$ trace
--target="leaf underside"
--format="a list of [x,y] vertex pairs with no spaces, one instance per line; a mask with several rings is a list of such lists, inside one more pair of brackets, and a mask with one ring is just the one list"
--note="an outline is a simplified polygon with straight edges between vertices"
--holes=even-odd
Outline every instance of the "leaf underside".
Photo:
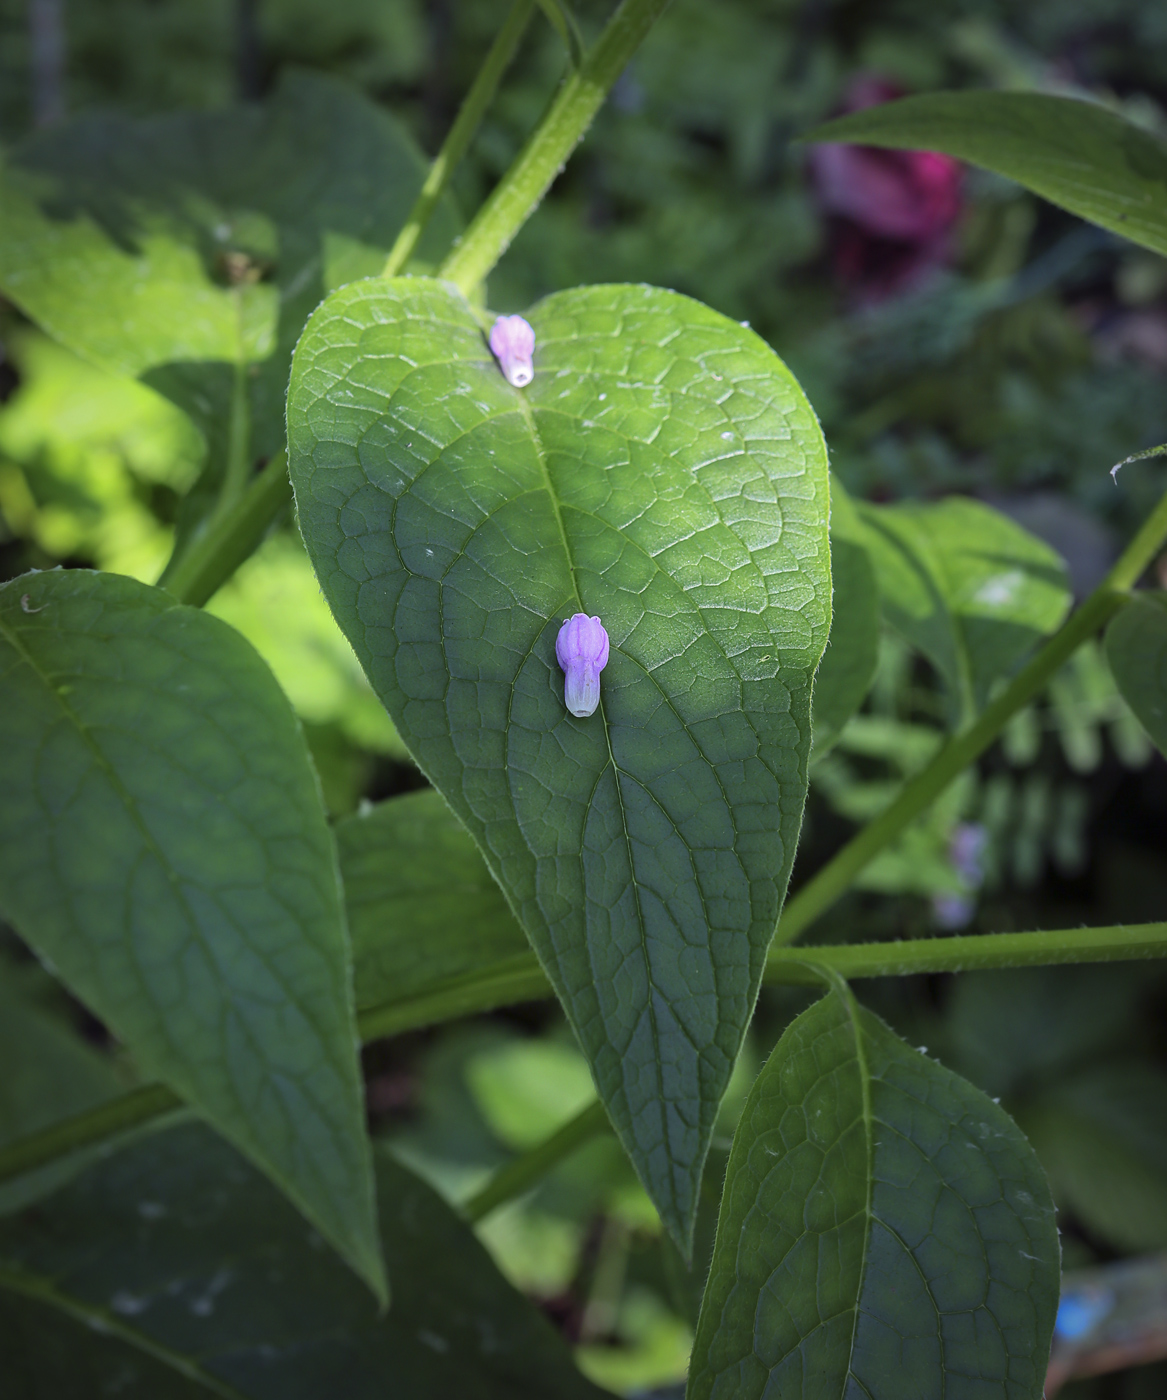
[[[687,1243],[714,1116],[745,1032],[793,858],[805,795],[811,680],[830,622],[826,460],[818,424],[790,375],[757,336],[682,296],[648,287],[590,287],[552,296],[527,314],[537,334],[534,383],[517,391],[501,376],[473,310],[450,285],[417,278],[355,284],[336,293],[311,319],[294,359],[288,414],[290,465],[302,529],[326,597],[414,756],[474,837],[536,949],[575,1029],[617,1130],[672,1233]],[[567,714],[553,643],[562,621],[577,610],[601,617],[612,641],[597,714],[585,720]]]
[[226,625],[163,592],[120,576],[75,570],[25,575],[0,588],[0,705],[9,733],[0,753],[0,904],[19,932],[131,1050],[144,1074],[164,1080],[267,1172],[377,1290],[384,1291],[358,1063],[348,949],[335,855],[301,730],[274,679],[250,646]]
[[902,1041],[840,987],[809,1009],[789,1027],[751,1091],[731,1151],[714,1255],[691,1362],[688,1396],[694,1400],[802,1395],[843,1400],[1040,1400],[1059,1291],[1059,1252],[1053,1205],[1038,1161],[1014,1123],[979,1090]]

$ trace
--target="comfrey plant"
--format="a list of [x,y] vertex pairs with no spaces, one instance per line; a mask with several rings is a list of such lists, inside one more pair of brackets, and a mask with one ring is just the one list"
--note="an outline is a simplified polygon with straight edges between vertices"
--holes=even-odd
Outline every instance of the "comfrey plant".
[[[0,587],[0,907],[18,934],[133,1058],[135,1087],[85,1077],[43,1050],[43,1087],[0,1127],[0,1365],[23,1396],[58,1376],[69,1394],[492,1396],[597,1395],[546,1320],[503,1282],[468,1225],[529,1190],[589,1137],[615,1135],[700,1301],[688,1375],[690,1397],[1041,1397],[1058,1300],[1059,1246],[1050,1191],[1027,1140],[999,1106],[864,1010],[849,982],[912,973],[1163,956],[1167,923],[866,944],[798,940],[968,769],[1070,656],[1103,629],[1115,681],[1157,745],[1167,749],[1167,613],[1161,592],[1134,590],[1167,538],[1167,499],[1157,506],[1100,587],[1073,612],[1059,557],[992,509],[965,499],[884,508],[852,502],[832,480],[816,415],[787,368],[751,330],[676,292],[644,285],[571,287],[514,316],[485,313],[487,277],[572,151],[665,0],[625,0],[586,52],[559,3],[542,4],[571,41],[572,67],[546,114],[490,197],[462,230],[442,194],[534,9],[517,0],[430,173],[389,119],[331,82],[302,76],[282,86],[264,116],[198,113],[139,124],[109,120],[46,132],[10,154],[0,204],[0,286],[24,314],[80,356],[171,398],[205,436],[206,464],[179,511],[174,554],[156,586],[86,569],[30,573]],[[497,1007],[557,997],[593,1078],[596,1099],[454,1209],[366,1136],[359,1046]],[[236,631],[201,608],[258,545],[293,495],[298,526],[327,602],[415,764],[443,798],[411,826],[407,798],[330,828],[297,716],[267,665]],[[982,165],[1143,246],[1167,255],[1167,155],[1154,138],[1101,108],[1047,95],[976,93],[907,99],[840,118],[816,138],[933,151]],[[929,659],[946,691],[948,736],[883,809],[787,900],[809,777],[870,689],[881,617]],[[763,982],[799,984],[820,994],[787,1029],[749,1090],[724,1171],[707,1165],[716,1122]],[[417,935],[401,890],[416,861],[479,903]],[[693,1233],[702,1197],[721,1202],[712,1247]]]

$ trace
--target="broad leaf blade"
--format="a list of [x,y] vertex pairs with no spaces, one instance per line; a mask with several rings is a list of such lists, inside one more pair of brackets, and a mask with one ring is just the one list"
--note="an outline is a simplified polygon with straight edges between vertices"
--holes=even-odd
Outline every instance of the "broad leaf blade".
[[[684,297],[647,287],[594,287],[555,295],[528,313],[537,335],[535,379],[528,390],[512,390],[493,361],[471,307],[449,286],[416,278],[354,285],[334,295],[311,319],[294,361],[288,420],[290,461],[302,529],[325,594],[408,746],[470,831],[528,933],[579,1036],[615,1125],[671,1231],[686,1242],[714,1117],[747,1024],[792,861],[805,795],[811,677],[824,645],[829,614],[826,462],[817,421],[787,371],[757,336]],[[563,619],[578,610],[602,617],[612,642],[598,712],[585,721],[568,715],[553,645]]]
[[1162,753],[1167,754],[1167,595],[1160,593],[1140,593],[1117,615],[1108,628],[1105,641],[1107,658],[1118,688],[1149,736]]
[[[182,112],[141,121],[110,115],[88,117],[29,139],[10,153],[0,184],[0,286],[9,298],[64,345],[101,367],[143,379],[188,412],[207,437],[209,462],[191,507],[196,516],[213,496],[231,458],[250,463],[276,452],[282,444],[284,399],[292,349],[310,311],[337,285],[378,272],[424,178],[425,162],[406,133],[382,110],[329,78],[296,72],[264,104],[214,112]],[[441,204],[423,240],[420,257],[436,257],[457,231],[450,205]]]
[[505,1281],[473,1234],[433,1192],[386,1155],[376,1164],[383,1246],[401,1277],[410,1281],[382,1314],[364,1289],[317,1241],[280,1197],[224,1143],[193,1124],[151,1137],[91,1171],[53,1198],[51,1211],[28,1212],[0,1226],[0,1342],[7,1378],[22,1358],[32,1375],[56,1375],[70,1397],[114,1393],[137,1400],[224,1394],[239,1400],[314,1400],[340,1394],[346,1399],[471,1400],[600,1400],[601,1393],[580,1376],[550,1324]]
[[436,791],[424,791],[392,799],[337,823],[336,831],[353,951],[357,1005],[365,1008],[418,993],[447,979],[487,968],[519,955],[531,956],[527,941],[468,833]]
[[884,610],[889,622],[932,661],[947,685],[953,722],[967,722],[986,702],[992,683],[1009,674],[1040,639],[1056,630],[1071,603],[1065,564],[1053,549],[996,510],[972,499],[955,497],[934,504],[902,503],[891,507],[863,505],[858,509],[866,529],[863,538],[879,578]]
[[1059,1250],[1052,1202],[1038,1162],[1014,1123],[980,1091],[903,1042],[840,987],[790,1025],[752,1089],[731,1152],[714,1255],[694,1348],[688,1396],[738,1400],[789,1393],[880,1400],[977,1400],[989,1393],[1011,1400],[1040,1400],[1058,1296]]
[[347,942],[334,851],[299,725],[271,675],[246,642],[224,624],[142,584],[118,576],[72,571],[26,575],[0,588],[0,706],[8,732],[0,757],[0,903],[18,930],[131,1049],[146,1074],[162,1079],[267,1171],[377,1290],[383,1290],[359,1073]]
[[965,92],[920,95],[854,112],[817,128],[805,139],[937,151],[974,163],[1013,180],[1072,213],[1167,256],[1167,146],[1155,136],[1102,107],[1086,101],[1035,93]]

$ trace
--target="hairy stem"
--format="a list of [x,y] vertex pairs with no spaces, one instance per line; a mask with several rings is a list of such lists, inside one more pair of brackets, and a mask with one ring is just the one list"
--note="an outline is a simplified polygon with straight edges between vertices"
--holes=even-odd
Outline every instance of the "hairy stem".
[[909,781],[891,805],[857,834],[790,899],[782,915],[775,938],[775,944],[790,944],[848,889],[858,874],[994,742],[1012,716],[1032,700],[1064,662],[1126,603],[1128,594],[1167,538],[1167,499],[1165,495],[1102,583],[970,727],[952,737],[925,768]]
[[[1058,963],[1087,963],[1167,957],[1167,922],[1130,926],[946,937],[927,940],[772,949],[764,977],[771,984],[808,984],[822,981],[814,968],[821,967],[848,979],[973,970],[989,970]],[[514,956],[477,972],[453,978],[402,1000],[362,1010],[357,1026],[364,1042],[521,1002],[551,998],[552,991],[533,953]],[[0,1149],[0,1183],[137,1126],[179,1106],[181,1100],[163,1085],[147,1085]]]
[[476,1223],[500,1206],[528,1191],[561,1162],[592,1138],[609,1128],[608,1118],[601,1102],[597,1098],[549,1137],[499,1169],[485,1186],[466,1201],[461,1208],[462,1215],[469,1223]]
[[474,81],[442,146],[431,166],[418,196],[388,256],[382,275],[388,277],[398,274],[407,264],[440,198],[462,158],[496,92],[502,76],[511,61],[533,11],[535,0],[514,0],[511,10]]
[[546,192],[585,133],[611,87],[669,0],[624,0],[579,69],[566,80],[540,124],[476,216],[438,273],[468,293],[488,275]]
[[288,476],[286,450],[281,450],[251,482],[233,506],[216,519],[207,531],[191,548],[161,585],[180,601],[195,606],[202,606],[252,553],[281,509],[291,501],[292,493]]

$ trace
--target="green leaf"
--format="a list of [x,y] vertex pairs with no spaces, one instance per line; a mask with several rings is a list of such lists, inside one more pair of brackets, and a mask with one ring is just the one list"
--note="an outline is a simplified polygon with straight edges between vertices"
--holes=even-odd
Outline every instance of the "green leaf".
[[990,1394],[1009,1400],[1040,1400],[1058,1296],[1059,1251],[1053,1206],[1038,1161],[1011,1119],[973,1086],[901,1041],[840,984],[789,1026],[751,1091],[731,1152],[711,1269],[694,1346],[688,1396],[748,1398],[813,1392],[816,1397],[895,1396],[897,1400],[977,1400]]
[[963,92],[920,95],[858,111],[818,127],[805,139],[944,152],[1008,177],[1070,212],[1167,256],[1167,147],[1160,139],[1103,107],[1087,101],[1034,93]]
[[[389,1395],[424,1400],[600,1399],[601,1393],[579,1375],[566,1348],[545,1319],[504,1280],[472,1233],[433,1192],[385,1154],[376,1164],[384,1251],[407,1282],[386,1314],[261,1178],[226,1145],[195,1124],[157,1135],[93,1169],[52,1199],[51,1211],[28,1212],[0,1226],[0,1346],[6,1373],[25,1383],[12,1397],[117,1394],[131,1400],[158,1400],[215,1395],[250,1400],[315,1400],[331,1394],[362,1400]],[[51,1376],[59,1383],[51,1392],[36,1383]]]
[[1110,623],[1105,640],[1107,659],[1118,689],[1161,753],[1167,754],[1167,595],[1160,592],[1143,592],[1135,595]]
[[220,621],[174,602],[167,593],[118,576],[70,571],[26,575],[0,588],[0,707],[7,733],[0,755],[0,905],[22,935],[132,1051],[145,1075],[162,1079],[263,1168],[378,1291],[384,1291],[361,1093],[347,944],[335,856],[302,733],[274,678],[246,642]]
[[[785,368],[753,333],[680,295],[646,287],[591,287],[554,295],[528,313],[537,335],[534,383],[513,390],[489,353],[476,313],[449,285],[415,277],[345,287],[314,315],[296,352],[289,396],[289,454],[301,526],[326,597],[413,755],[470,831],[536,948],[580,1040],[616,1128],[670,1230],[687,1241],[713,1121],[748,1021],[793,858],[805,795],[811,681],[829,622],[826,453],[814,415]],[[562,620],[579,610],[601,617],[612,641],[598,712],[586,720],[569,716],[554,646]]]
[[470,837],[438,793],[430,790],[395,798],[339,822],[335,827],[353,947],[357,1004],[365,1008],[419,993],[447,979],[482,969],[517,955],[530,956],[526,939]]
[[878,581],[863,541],[863,528],[854,507],[836,477],[831,478],[831,517],[832,613],[830,637],[816,676],[813,703],[814,758],[819,760],[837,740],[845,724],[858,709],[872,685],[878,657],[880,611]]
[[[265,104],[225,111],[176,113],[139,122],[113,115],[92,116],[31,138],[12,151],[0,182],[0,289],[58,341],[103,368],[142,379],[189,412],[208,440],[209,460],[191,510],[204,510],[233,462],[242,482],[256,459],[274,454],[282,444],[284,399],[292,349],[310,311],[335,286],[378,273],[424,177],[425,163],[408,136],[385,112],[329,78],[294,72]],[[432,258],[447,246],[457,229],[449,204],[442,204],[427,231],[420,255]]]
[[1064,563],[1055,551],[1001,513],[972,499],[953,497],[934,504],[906,503],[885,507],[862,504],[858,509],[865,528],[863,539],[876,568],[886,619],[933,663],[948,687],[951,722],[966,722],[984,705],[994,682],[1008,675],[1040,639],[1058,628],[1069,607],[1071,597]]

